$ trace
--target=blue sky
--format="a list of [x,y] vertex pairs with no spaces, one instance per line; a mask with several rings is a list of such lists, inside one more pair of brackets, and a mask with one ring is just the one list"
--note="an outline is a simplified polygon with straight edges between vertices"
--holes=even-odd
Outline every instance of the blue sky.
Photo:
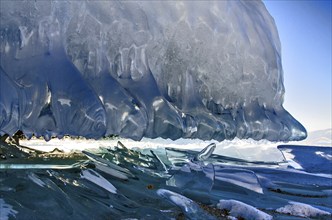
[[332,82],[331,75],[331,12],[331,0],[306,0],[265,0],[264,2],[268,10],[274,19],[278,30],[282,48],[282,61],[284,72],[284,82],[286,91],[285,98],[284,107],[310,131],[328,128],[331,128],[331,116],[332,112],[331,107],[331,95],[332,91],[331,86]]

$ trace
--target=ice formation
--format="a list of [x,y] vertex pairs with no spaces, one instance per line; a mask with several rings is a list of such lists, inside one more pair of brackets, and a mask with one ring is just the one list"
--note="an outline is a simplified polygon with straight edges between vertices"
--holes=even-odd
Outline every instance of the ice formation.
[[1,54],[0,135],[8,134],[12,135],[20,129],[28,138],[33,135],[42,136],[47,140],[65,135],[98,138],[114,134],[138,140],[144,137],[154,138],[159,137],[177,139],[181,137],[220,140],[238,138],[266,139],[274,141],[300,140],[306,138],[306,130],[282,107],[284,91],[279,38],[273,19],[261,1],[216,1],[207,3],[203,1],[60,1],[24,1],[17,5],[15,1],[1,0],[0,50]]
[[332,217],[332,214],[326,211],[322,210],[319,209],[307,204],[296,202],[290,201],[289,204],[283,207],[277,209],[276,211],[280,213],[291,214],[289,215],[297,216],[305,218],[319,218],[324,219],[324,215],[325,216],[327,220],[330,217]]
[[156,193],[161,197],[162,197],[178,206],[182,211],[187,218],[190,219],[201,219],[212,220],[216,220],[216,218],[203,211],[199,206],[199,205],[192,200],[180,194],[164,189],[158,189]]
[[220,200],[218,204],[217,203],[217,207],[221,209],[225,209],[230,211],[230,215],[237,218],[238,219],[242,218],[245,219],[267,220],[273,220],[272,216],[266,213],[261,211],[254,207],[239,201],[233,200]]
[[82,171],[81,178],[85,179],[92,182],[93,183],[103,188],[109,192],[115,194],[116,194],[116,188],[108,181],[98,173],[96,171],[89,169]]
[[0,211],[1,209],[0,215],[0,219],[7,220],[8,220],[10,216],[11,217],[15,218],[17,213],[19,213],[14,209],[13,208],[13,207],[5,202],[1,197],[0,199]]

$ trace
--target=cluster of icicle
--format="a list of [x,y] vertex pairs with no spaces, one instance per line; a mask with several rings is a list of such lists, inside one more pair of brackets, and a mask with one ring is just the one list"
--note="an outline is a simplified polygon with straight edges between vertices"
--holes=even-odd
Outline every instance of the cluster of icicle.
[[237,137],[241,138],[266,139],[274,141],[300,140],[306,137],[306,130],[282,107],[284,91],[279,38],[273,19],[261,1],[216,1],[212,2],[198,1],[152,1],[25,1],[17,5],[15,1],[1,1],[0,47],[1,59],[0,75],[1,79],[0,108],[0,135],[7,134],[12,135],[20,129],[27,137],[42,136],[48,141],[52,136],[60,138],[65,135],[98,138],[111,135],[118,135],[138,140],[143,137],[184,138],[214,139],[220,141]]

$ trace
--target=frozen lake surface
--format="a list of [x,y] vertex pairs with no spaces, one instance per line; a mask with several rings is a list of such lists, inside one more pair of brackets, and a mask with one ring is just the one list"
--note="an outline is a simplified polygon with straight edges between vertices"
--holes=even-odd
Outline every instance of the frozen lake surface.
[[[8,158],[0,163],[1,198],[0,203],[1,219],[45,219],[45,215],[50,219],[230,219],[234,218],[255,219],[330,219],[332,211],[332,174],[331,169],[332,147],[281,145],[265,141],[237,140],[227,143],[217,143],[194,140],[179,140],[175,142],[161,139],[144,139],[140,142],[123,139],[105,140],[97,141],[64,139],[47,142],[36,140],[21,141],[22,145],[37,149],[33,157],[17,158]],[[37,150],[50,151],[45,154]]]

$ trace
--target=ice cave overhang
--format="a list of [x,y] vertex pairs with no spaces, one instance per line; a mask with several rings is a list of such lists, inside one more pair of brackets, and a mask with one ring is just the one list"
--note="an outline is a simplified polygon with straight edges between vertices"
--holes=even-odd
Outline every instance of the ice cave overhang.
[[284,90],[279,37],[274,21],[261,1],[217,1],[213,2],[195,1],[172,2],[166,1],[83,1],[25,1],[18,4],[13,1],[1,1],[0,51],[1,57],[0,79],[1,84],[0,103],[0,135],[12,135],[20,129],[27,137],[42,136],[47,140],[53,137],[61,137],[65,135],[98,138],[113,135],[139,140],[143,137],[155,138],[160,137],[174,139],[183,138],[214,139],[220,141],[225,139],[242,138],[265,139],[273,141],[284,141],[301,140],[306,137],[306,129],[282,107]]

